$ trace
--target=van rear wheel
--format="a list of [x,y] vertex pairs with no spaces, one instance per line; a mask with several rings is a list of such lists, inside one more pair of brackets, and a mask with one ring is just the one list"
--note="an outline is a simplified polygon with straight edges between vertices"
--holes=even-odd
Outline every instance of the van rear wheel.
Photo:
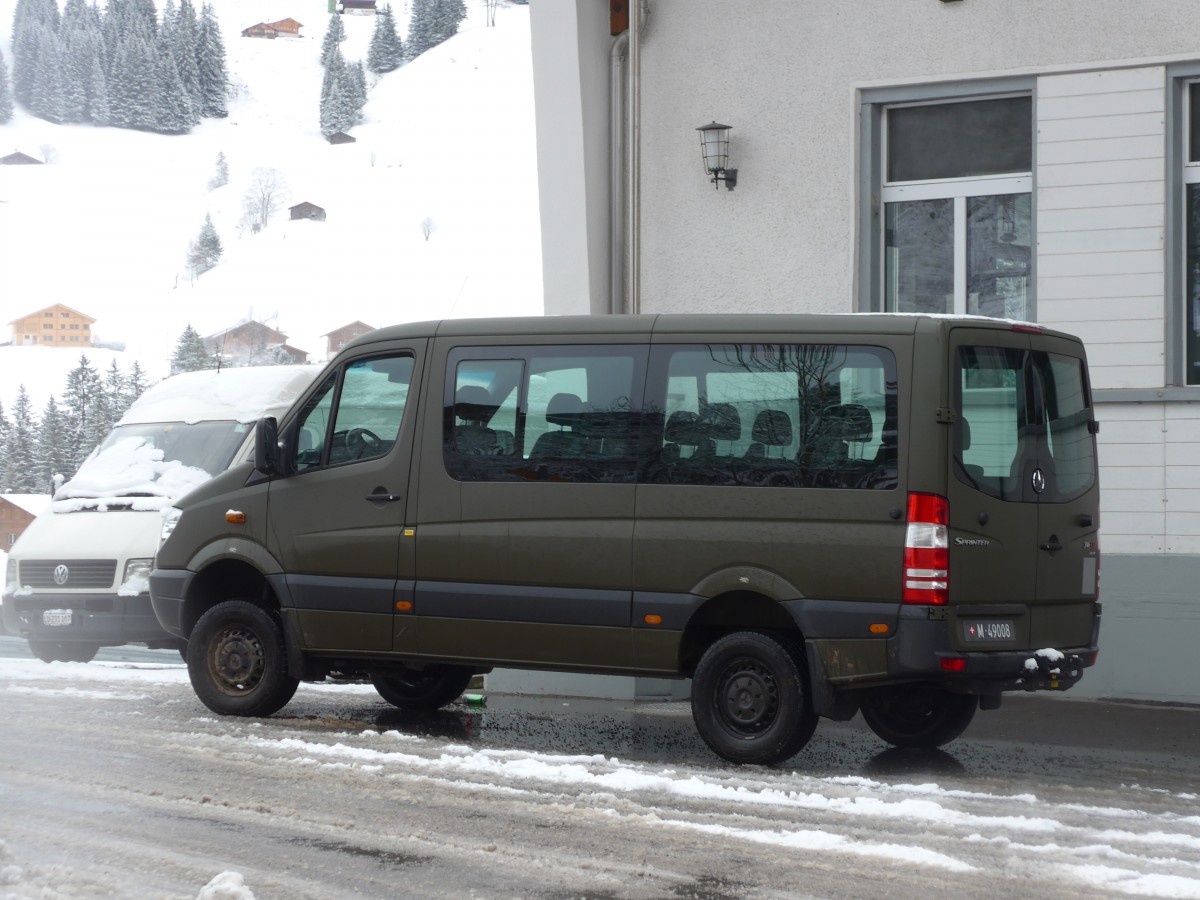
[[812,706],[802,648],[793,641],[757,632],[735,632],[719,639],[703,654],[693,676],[692,697],[693,720],[702,738],[715,753],[730,762],[770,765],[782,762],[796,754],[810,740],[819,719]]
[[978,698],[974,695],[951,693],[934,684],[916,684],[878,688],[865,693],[860,706],[864,720],[877,736],[896,747],[930,749],[949,743],[961,735],[972,720],[978,707]]
[[218,604],[201,616],[188,640],[186,654],[190,681],[197,696],[206,707],[219,714],[257,717],[271,715],[283,707],[295,694],[299,681],[288,674],[282,629],[277,619],[264,609],[248,601],[232,600]]
[[422,669],[408,669],[371,673],[372,682],[382,698],[392,705],[402,709],[435,710],[444,706],[461,696],[468,686],[474,671],[463,667],[450,665],[430,665]]

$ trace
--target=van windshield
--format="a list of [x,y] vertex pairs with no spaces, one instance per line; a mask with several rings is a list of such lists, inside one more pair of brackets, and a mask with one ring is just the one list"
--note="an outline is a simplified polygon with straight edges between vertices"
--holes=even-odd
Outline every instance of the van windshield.
[[[116,427],[84,463],[74,477],[56,492],[55,500],[142,498],[176,499],[227,468],[254,424],[230,421],[204,421],[193,423],[176,422],[127,424]],[[92,508],[97,504],[91,503],[79,508]]]
[[[958,420],[955,445],[956,472],[958,479],[1000,500],[1063,502],[1080,496],[1095,484],[1096,470],[1091,405],[1083,360],[1071,356],[1009,348],[969,346],[960,348],[958,364]],[[1045,477],[1045,487],[1040,496],[1030,496],[1029,474],[1039,468]]]

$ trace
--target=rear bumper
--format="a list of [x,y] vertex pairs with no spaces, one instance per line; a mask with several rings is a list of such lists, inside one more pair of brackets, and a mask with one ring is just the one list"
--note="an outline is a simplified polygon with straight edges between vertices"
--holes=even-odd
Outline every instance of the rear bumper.
[[[22,596],[5,595],[3,602],[3,620],[5,628],[10,634],[32,640],[87,643],[115,646],[131,642],[161,641],[171,637],[162,628],[154,614],[148,593],[129,597],[112,594],[33,594]],[[63,625],[46,625],[42,614],[48,610],[71,610],[71,623]]]

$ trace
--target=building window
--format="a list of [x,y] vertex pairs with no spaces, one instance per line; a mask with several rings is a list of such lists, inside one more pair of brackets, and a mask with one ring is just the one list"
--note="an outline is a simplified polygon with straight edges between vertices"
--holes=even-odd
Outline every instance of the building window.
[[1031,264],[1033,115],[1031,95],[1021,94],[978,99],[882,105],[878,122],[880,195],[882,203],[882,277],[871,281],[881,289],[883,298],[870,306],[893,312],[974,314],[1026,320],[1035,316]]
[[1183,166],[1184,212],[1186,223],[1185,267],[1184,274],[1186,307],[1184,348],[1185,354],[1185,380],[1187,384],[1200,384],[1200,81],[1186,84],[1185,109],[1186,126],[1185,135],[1186,146]]

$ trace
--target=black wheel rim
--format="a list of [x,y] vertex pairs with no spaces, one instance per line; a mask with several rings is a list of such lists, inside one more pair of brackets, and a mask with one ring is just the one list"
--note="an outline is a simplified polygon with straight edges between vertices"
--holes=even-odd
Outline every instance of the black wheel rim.
[[241,696],[251,691],[260,684],[264,676],[266,666],[263,646],[256,633],[246,627],[234,626],[222,630],[210,642],[209,667],[217,687],[225,694],[231,696]]
[[776,719],[779,703],[777,682],[772,672],[756,660],[746,658],[733,661],[722,673],[716,688],[716,708],[726,729],[738,736],[756,736],[768,728]]

